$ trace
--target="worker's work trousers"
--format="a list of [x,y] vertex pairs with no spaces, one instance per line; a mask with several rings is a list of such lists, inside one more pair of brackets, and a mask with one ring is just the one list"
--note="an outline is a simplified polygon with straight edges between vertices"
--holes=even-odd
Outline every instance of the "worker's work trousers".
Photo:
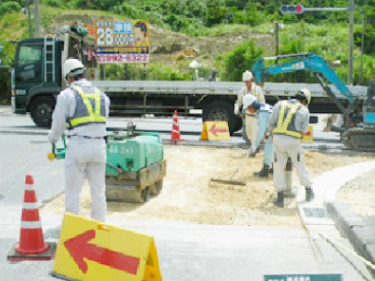
[[246,120],[246,133],[252,144],[254,143],[257,135],[257,119],[255,114],[252,114],[246,113],[245,122]]
[[273,161],[273,144],[270,138],[267,138],[264,143],[264,165],[271,166]]
[[308,187],[312,185],[305,162],[304,150],[301,145],[301,140],[293,137],[282,135],[273,135],[274,159],[273,167],[274,171],[273,177],[274,181],[274,184],[277,191],[281,191],[286,189],[285,174],[285,169],[288,158],[290,158],[296,169],[301,185]]
[[65,207],[66,211],[74,214],[79,215],[80,193],[85,179],[86,177],[90,186],[92,203],[91,208],[91,218],[100,221],[104,221],[107,207],[105,192],[106,185],[105,180],[106,154],[106,144],[104,139],[88,139],[74,136],[70,139],[66,153],[65,166]]

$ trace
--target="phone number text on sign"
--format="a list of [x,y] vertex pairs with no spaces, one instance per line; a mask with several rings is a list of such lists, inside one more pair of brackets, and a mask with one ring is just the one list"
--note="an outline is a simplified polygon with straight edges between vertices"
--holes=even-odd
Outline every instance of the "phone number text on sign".
[[116,54],[112,55],[108,54],[104,55],[99,55],[98,53],[97,58],[98,63],[130,63],[128,62],[135,63],[147,63],[149,60],[149,55],[147,54]]

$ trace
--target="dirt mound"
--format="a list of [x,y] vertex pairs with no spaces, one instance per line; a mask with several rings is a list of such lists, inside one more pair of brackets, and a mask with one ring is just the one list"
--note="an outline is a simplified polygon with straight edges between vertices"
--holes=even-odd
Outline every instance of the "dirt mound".
[[[203,62],[208,66],[212,66],[213,62],[209,62],[217,56],[230,51],[235,47],[253,38],[257,46],[261,46],[265,48],[266,52],[270,53],[274,53],[275,47],[275,41],[273,35],[250,31],[245,31],[220,34],[215,37],[192,37],[182,33],[174,32],[150,24],[149,28],[151,44],[151,62],[157,62],[170,63],[174,60],[171,58],[188,49],[193,49],[197,52],[192,56],[180,56],[179,60],[193,57]],[[96,19],[109,19],[114,18],[109,16],[73,15],[68,14],[55,16],[47,27],[42,30],[43,34],[54,35],[57,29],[65,25],[69,25],[75,22],[80,21],[84,24],[94,25]]]
[[[167,174],[165,178],[162,192],[145,204],[117,202],[108,202],[107,217],[113,217],[131,219],[172,221],[187,222],[203,224],[230,225],[274,226],[295,227],[302,227],[296,206],[295,199],[287,198],[286,203],[287,207],[282,209],[273,206],[272,202],[275,192],[272,177],[265,179],[258,178],[252,175],[262,167],[263,153],[258,154],[255,158],[248,159],[245,166],[239,171],[233,179],[246,182],[246,186],[235,186],[219,184],[210,184],[210,178],[224,178],[228,179],[246,155],[247,150],[238,148],[229,149],[224,148],[191,147],[185,146],[164,146],[164,155],[167,162]],[[341,166],[345,166],[353,163],[373,160],[373,158],[361,156],[327,155],[321,153],[306,151],[306,162],[312,178],[322,173]],[[40,212],[62,214],[64,211],[64,195],[61,195],[42,208]],[[91,206],[90,192],[87,183],[81,195],[81,215],[89,217]],[[295,170],[292,171],[292,184],[298,186],[299,182]]]

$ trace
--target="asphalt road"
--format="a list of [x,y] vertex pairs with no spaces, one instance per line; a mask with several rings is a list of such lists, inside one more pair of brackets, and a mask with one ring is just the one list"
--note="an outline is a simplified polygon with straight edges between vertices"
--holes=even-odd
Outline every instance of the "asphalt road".
[[[338,233],[334,225],[323,225],[311,226],[304,229],[266,227],[246,227],[199,225],[183,223],[169,223],[150,221],[132,221],[113,218],[108,224],[152,235],[155,239],[163,280],[170,281],[213,280],[220,281],[237,280],[235,281],[264,280],[265,274],[298,274],[305,277],[311,274],[342,274],[344,280],[374,280],[368,270],[358,258],[334,246],[318,234],[322,232],[346,247],[351,248],[350,243]],[[12,263],[7,261],[8,252],[19,240],[20,222],[25,181],[25,175],[29,173],[33,175],[35,180],[34,186],[41,204],[59,194],[63,191],[63,161],[49,162],[46,157],[51,148],[47,141],[47,130],[35,128],[29,116],[17,116],[5,111],[0,116],[0,144],[1,148],[0,191],[0,281],[28,280],[33,281],[58,280],[50,275],[54,261],[27,261]],[[58,242],[61,225],[62,216],[41,216],[45,241]],[[132,119],[140,130],[170,130],[172,125],[171,119]],[[322,134],[314,145],[324,145],[340,147],[337,134]],[[199,134],[203,124],[198,120],[182,120],[180,122],[181,131],[194,131]],[[121,118],[109,118],[109,127],[125,127],[128,121]],[[234,137],[228,145],[239,145],[244,141],[239,137]],[[187,140],[198,141],[199,135],[181,135]],[[171,136],[167,133],[161,136],[166,140]],[[117,244],[122,241],[112,241]]]

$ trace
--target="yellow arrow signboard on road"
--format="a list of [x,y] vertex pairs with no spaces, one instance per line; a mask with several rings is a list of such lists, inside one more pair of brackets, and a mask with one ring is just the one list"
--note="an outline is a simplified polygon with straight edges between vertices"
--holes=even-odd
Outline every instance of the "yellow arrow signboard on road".
[[52,275],[63,278],[86,281],[118,280],[141,281],[162,281],[154,240],[152,236],[146,235],[112,226],[66,213],[64,219],[61,229],[60,238],[57,248],[54,267]]
[[229,140],[230,138],[229,130],[227,122],[223,121],[207,121],[203,123],[203,128],[200,139],[203,140]]

